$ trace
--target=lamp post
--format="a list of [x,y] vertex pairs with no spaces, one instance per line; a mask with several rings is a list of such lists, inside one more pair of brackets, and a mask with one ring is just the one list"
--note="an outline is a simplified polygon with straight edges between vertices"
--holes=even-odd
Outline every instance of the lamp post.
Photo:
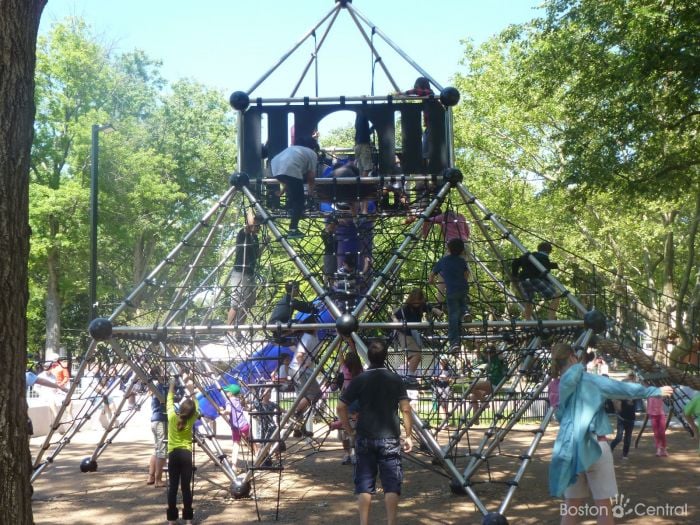
[[96,312],[97,300],[96,296],[97,284],[97,272],[98,204],[98,182],[99,132],[109,132],[115,130],[110,124],[102,125],[92,124],[91,147],[90,199],[90,272],[89,295],[90,308],[89,311],[89,323],[96,317]]

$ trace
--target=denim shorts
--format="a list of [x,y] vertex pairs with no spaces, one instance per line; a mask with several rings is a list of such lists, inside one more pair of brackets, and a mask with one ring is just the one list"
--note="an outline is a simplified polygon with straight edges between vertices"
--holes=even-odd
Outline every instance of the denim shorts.
[[376,480],[378,472],[385,493],[395,493],[400,495],[403,476],[401,461],[401,446],[399,438],[387,438],[373,439],[358,437],[355,443],[356,462],[354,469],[355,494],[366,493],[374,494],[376,490]]

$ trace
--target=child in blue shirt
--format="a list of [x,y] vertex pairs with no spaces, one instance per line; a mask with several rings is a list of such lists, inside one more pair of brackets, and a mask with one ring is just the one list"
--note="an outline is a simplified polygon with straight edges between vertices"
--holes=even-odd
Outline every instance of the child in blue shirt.
[[441,276],[445,284],[446,292],[446,300],[448,315],[448,338],[451,352],[460,351],[460,335],[462,318],[469,313],[469,286],[468,282],[469,276],[468,264],[462,256],[465,248],[462,239],[456,238],[448,241],[447,246],[449,254],[444,256],[436,262],[429,277],[429,282],[434,285],[437,275]]

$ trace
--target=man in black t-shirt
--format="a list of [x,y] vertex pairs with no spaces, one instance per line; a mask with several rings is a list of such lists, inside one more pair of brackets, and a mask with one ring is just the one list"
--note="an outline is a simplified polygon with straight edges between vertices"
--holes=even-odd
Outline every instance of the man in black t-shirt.
[[[354,378],[348,387],[341,395],[337,408],[338,415],[344,430],[350,436],[355,439],[356,463],[354,474],[355,492],[358,496],[358,507],[361,524],[368,524],[371,496],[376,490],[376,478],[379,473],[385,495],[385,504],[388,525],[395,525],[403,472],[401,462],[401,448],[407,453],[412,449],[412,413],[405,385],[400,376],[386,369],[387,347],[379,342],[373,342],[368,346],[369,369]],[[359,406],[359,416],[356,429],[352,429],[348,416],[348,406],[357,400]],[[400,408],[403,416],[403,424],[406,435],[402,446],[400,439],[400,424],[397,412]]]

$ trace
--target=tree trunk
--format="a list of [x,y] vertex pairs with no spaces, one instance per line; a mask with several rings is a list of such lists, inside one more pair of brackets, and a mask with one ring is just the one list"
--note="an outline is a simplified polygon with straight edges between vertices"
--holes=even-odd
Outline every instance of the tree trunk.
[[28,296],[28,278],[27,271],[30,232],[28,221],[28,179],[35,110],[34,97],[34,79],[36,56],[36,42],[39,23],[45,0],[0,0],[0,290],[0,359],[3,365],[0,369],[0,498],[0,523],[33,524],[31,503],[30,464],[27,430],[27,411],[25,379],[27,331],[26,316]]

